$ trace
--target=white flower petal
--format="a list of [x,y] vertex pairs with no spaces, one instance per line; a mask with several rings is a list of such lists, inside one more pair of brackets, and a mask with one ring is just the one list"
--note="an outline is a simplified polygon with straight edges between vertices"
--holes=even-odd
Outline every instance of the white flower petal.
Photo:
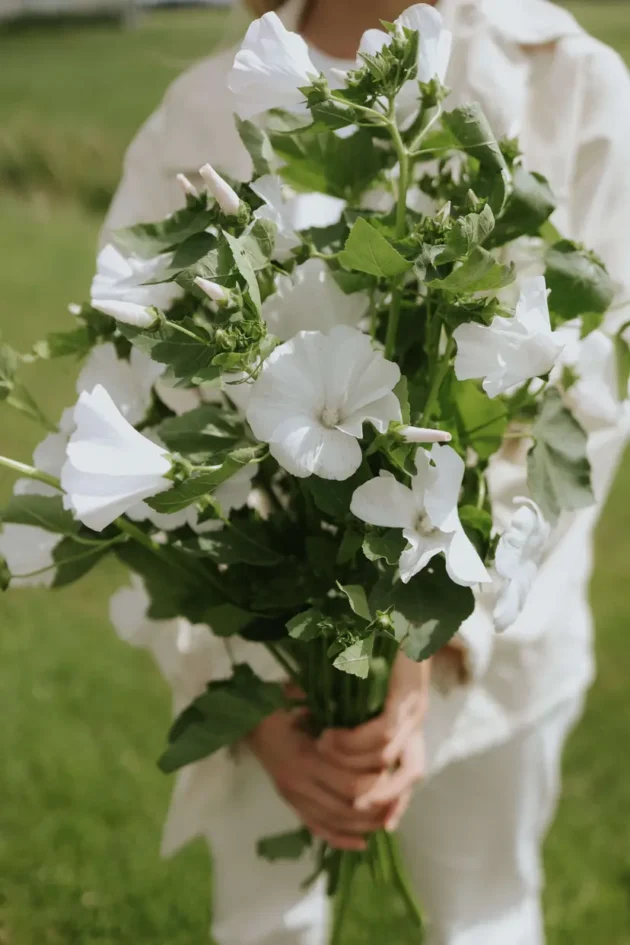
[[436,444],[432,448],[430,455],[435,466],[429,467],[427,486],[425,496],[425,507],[433,525],[444,531],[453,531],[459,526],[459,519],[457,510],[459,495],[463,479],[465,468],[464,462],[451,446]]
[[173,254],[166,254],[146,260],[131,256],[124,256],[114,245],[108,244],[99,254],[97,261],[97,272],[93,280],[91,290],[91,304],[98,310],[122,322],[143,328],[148,327],[155,321],[155,316],[147,310],[153,307],[167,311],[175,300],[182,297],[183,289],[173,282],[158,283],[161,274],[170,264]]
[[357,488],[352,497],[350,509],[353,515],[369,524],[383,527],[400,528],[412,528],[417,514],[417,507],[411,490],[391,476],[382,475],[370,480]]
[[154,361],[137,348],[132,348],[129,360],[119,358],[115,346],[110,342],[93,348],[82,369],[77,382],[77,392],[90,391],[99,384],[111,392],[112,399],[124,418],[132,424],[138,423],[144,418],[151,403],[151,394],[154,383],[165,370],[165,366]]
[[228,77],[228,86],[236,98],[236,110],[241,118],[247,119],[275,107],[290,108],[302,102],[305,98],[298,88],[310,84],[310,77],[318,74],[310,58],[307,44],[300,36],[286,30],[276,13],[270,12],[251,23]]
[[79,519],[94,530],[101,530],[138,502],[172,487],[173,482],[165,477],[172,467],[167,452],[134,429],[119,412],[106,390],[99,384],[91,393],[82,392],[74,411],[76,428],[67,447],[67,458],[61,473],[65,507],[73,510]]
[[446,552],[451,537],[439,531],[429,535],[422,535],[414,529],[406,529],[403,533],[404,538],[409,542],[410,547],[404,550],[399,561],[400,576],[403,583],[407,583],[426,566],[427,566],[433,557],[442,552]]
[[271,332],[282,340],[287,340],[302,330],[314,330],[327,331],[336,325],[343,324],[355,327],[367,310],[369,299],[366,293],[359,292],[348,295],[340,289],[325,262],[318,259],[309,259],[289,276],[281,275],[276,278],[276,291],[264,301],[262,308],[262,314]]
[[446,554],[446,569],[451,580],[460,585],[470,587],[480,583],[487,583],[491,581],[490,577],[474,546],[461,526],[452,533]]
[[519,507],[498,543],[495,558],[495,565],[497,572],[504,580],[497,602],[494,615],[497,630],[502,631],[515,622],[525,604],[528,595],[541,563],[551,530],[537,505],[531,499],[521,498],[516,500]]
[[150,328],[156,321],[156,316],[147,306],[129,301],[124,301],[109,299],[92,299],[92,307],[98,311],[113,318],[122,323],[141,328]]
[[[50,587],[55,577],[53,551],[61,539],[60,535],[32,526],[6,523],[0,532],[0,555],[5,558],[12,577],[10,587]],[[43,569],[50,569],[29,577],[19,577]]]

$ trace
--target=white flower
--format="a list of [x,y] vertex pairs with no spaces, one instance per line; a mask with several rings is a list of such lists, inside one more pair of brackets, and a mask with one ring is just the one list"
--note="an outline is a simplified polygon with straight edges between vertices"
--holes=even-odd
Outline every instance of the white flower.
[[201,177],[212,195],[216,200],[222,212],[227,215],[237,215],[240,204],[240,199],[234,190],[215,170],[208,162],[199,171]]
[[274,251],[274,258],[281,260],[288,257],[292,249],[300,245],[301,241],[295,229],[295,201],[291,199],[285,199],[282,179],[276,175],[265,175],[250,184],[251,189],[266,203],[254,212],[254,217],[258,219],[267,219],[274,223],[277,229]]
[[150,311],[151,307],[166,310],[170,308],[173,302],[183,294],[183,290],[174,282],[161,283],[149,285],[145,284],[159,277],[161,272],[168,266],[171,256],[166,254],[147,260],[124,255],[110,243],[98,254],[97,271],[91,286],[91,305],[99,311],[127,324],[142,328],[151,326],[156,318]]
[[339,221],[346,206],[346,200],[318,192],[312,193],[297,193],[291,202],[292,222],[294,230],[298,231],[312,227],[317,228],[323,228],[334,225]]
[[271,453],[282,467],[299,478],[315,474],[326,479],[343,480],[352,475],[361,464],[362,454],[358,439],[362,438],[364,421],[369,421],[381,432],[386,431],[390,422],[401,420],[400,403],[392,391],[400,377],[399,367],[373,350],[369,337],[357,330],[339,325],[325,334],[318,332],[300,332],[296,337],[275,349],[265,362],[262,373],[253,387],[247,412],[247,418],[256,437],[269,443]]
[[300,36],[287,30],[275,13],[270,12],[251,23],[228,77],[228,86],[236,100],[235,109],[242,119],[247,119],[273,108],[291,108],[304,102],[304,95],[299,89],[310,84],[312,77],[317,77],[317,71],[310,58],[307,44]]
[[406,583],[426,566],[434,556],[441,553],[445,554],[447,574],[457,584],[469,586],[490,581],[488,573],[476,550],[466,535],[460,521],[458,511],[458,499],[464,472],[464,462],[451,447],[435,444],[430,453],[420,448],[416,454],[416,474],[412,479],[410,488],[397,481],[391,474],[384,473],[359,487],[354,493],[351,504],[351,512],[358,518],[372,525],[403,529],[403,535],[409,544],[402,554],[399,563],[401,580]]
[[114,344],[106,343],[93,348],[82,369],[77,382],[77,392],[90,391],[99,384],[112,393],[112,400],[125,418],[132,425],[138,423],[144,418],[151,403],[152,386],[165,370],[165,365],[156,362],[134,346],[131,350],[129,359],[119,358]]
[[495,566],[498,573],[504,580],[494,611],[494,620],[497,631],[503,631],[514,623],[524,607],[526,599],[536,577],[550,533],[550,528],[537,505],[527,497],[514,500],[521,505],[498,543],[495,558]]
[[[394,21],[401,34],[403,27],[419,33],[418,70],[417,81],[425,83],[437,78],[443,83],[445,79],[450,57],[452,44],[452,33],[445,28],[442,15],[438,10],[424,3],[418,3],[408,9]],[[359,53],[376,54],[392,42],[392,35],[382,30],[370,29],[364,33],[359,48]]]
[[158,621],[152,619],[147,615],[150,605],[150,600],[142,580],[133,574],[131,585],[119,589],[110,600],[110,619],[120,639],[135,647],[145,648],[149,650],[164,676],[173,688],[174,710],[176,714],[203,692],[212,674],[211,657],[213,638],[210,628],[205,625],[194,625],[184,618]]
[[[19,587],[50,586],[55,578],[55,566],[52,552],[62,539],[60,535],[34,526],[6,523],[0,533],[0,556],[5,557],[11,576],[11,588]],[[23,577],[20,575],[33,575]]]
[[195,285],[199,287],[210,299],[216,303],[223,302],[228,299],[228,293],[222,286],[215,282],[205,279],[202,277],[196,277],[194,280]]
[[325,262],[319,259],[309,259],[302,265],[297,267],[291,275],[279,275],[276,279],[276,291],[264,301],[262,308],[262,315],[270,331],[285,342],[301,330],[316,330],[326,331],[339,323],[355,327],[368,308],[369,298],[363,291],[347,295],[338,286]]
[[559,378],[563,366],[571,367],[579,377],[565,394],[565,401],[584,428],[590,433],[619,424],[628,408],[619,400],[618,373],[614,343],[610,337],[600,330],[593,331],[583,340],[579,340],[579,327],[566,325],[559,329],[557,334],[567,342],[557,363],[552,378],[557,374]]
[[491,399],[513,387],[550,371],[562,348],[562,343],[551,329],[544,276],[523,281],[520,297],[513,317],[495,316],[490,327],[472,323],[460,325],[453,334],[458,349],[455,361],[455,372],[459,380],[484,377],[483,388]]
[[166,451],[135,430],[124,418],[105,389],[98,384],[91,393],[82,392],[74,410],[75,431],[71,436],[67,451],[67,458],[61,473],[61,483],[65,493],[64,506],[72,510],[78,519],[94,531],[100,531],[142,499],[154,496],[172,487],[173,481],[164,477],[171,471],[171,462]]

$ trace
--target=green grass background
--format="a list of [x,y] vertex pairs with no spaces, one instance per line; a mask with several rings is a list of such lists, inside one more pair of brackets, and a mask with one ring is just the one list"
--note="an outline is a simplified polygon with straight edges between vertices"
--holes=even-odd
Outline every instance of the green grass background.
[[[169,717],[169,696],[149,658],[119,642],[107,621],[107,598],[125,576],[111,563],[68,592],[15,591],[0,598],[0,945],[190,945],[208,940],[210,869],[203,844],[193,845],[171,862],[161,862],[156,855],[171,784],[154,767]],[[71,325],[66,303],[84,298],[92,273],[98,223],[118,175],[126,142],[179,71],[239,28],[233,14],[196,10],[145,15],[136,31],[122,32],[112,24],[37,28],[0,32],[0,327],[8,340],[23,349],[50,329]],[[630,945],[630,696],[628,692],[630,600],[626,592],[630,557],[630,506],[627,501],[630,462],[625,463],[599,529],[592,597],[597,619],[599,674],[585,717],[567,749],[563,802],[546,847],[547,873],[546,911],[550,945]],[[630,7],[627,3],[593,0],[570,5],[589,29],[630,57]],[[408,945],[404,929],[383,926],[378,902],[359,895],[350,945]],[[30,378],[32,389],[52,418],[71,400],[74,367],[51,365]],[[4,409],[0,415],[0,449],[26,461],[41,434],[30,422]],[[9,478],[1,476],[0,493],[7,495]]]

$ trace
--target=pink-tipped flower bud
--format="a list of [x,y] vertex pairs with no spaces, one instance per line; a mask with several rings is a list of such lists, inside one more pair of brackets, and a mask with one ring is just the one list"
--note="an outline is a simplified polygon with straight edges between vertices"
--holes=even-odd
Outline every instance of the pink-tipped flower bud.
[[218,174],[210,164],[205,164],[200,170],[200,174],[209,191],[215,198],[220,208],[224,214],[233,216],[237,214],[240,206],[240,200],[238,196],[231,186]]
[[398,430],[406,443],[446,443],[450,442],[452,438],[450,433],[434,429],[411,426],[404,426]]
[[182,173],[178,173],[176,176],[177,181],[185,195],[195,198],[199,198],[199,193],[196,187],[191,182],[186,175]]
[[196,277],[193,282],[213,301],[218,303],[226,301],[228,298],[228,292],[219,284],[201,277]]

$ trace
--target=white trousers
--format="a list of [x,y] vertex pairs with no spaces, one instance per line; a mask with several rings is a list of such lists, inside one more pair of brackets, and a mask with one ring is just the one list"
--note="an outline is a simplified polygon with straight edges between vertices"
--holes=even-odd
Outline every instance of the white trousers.
[[[428,945],[545,945],[540,898],[542,878],[540,847],[556,808],[559,791],[560,758],[564,741],[581,712],[582,697],[562,703],[534,726],[516,733],[511,740],[482,754],[457,762],[432,778],[418,790],[400,830],[404,854],[429,922]],[[328,926],[327,904],[321,885],[306,894],[299,888],[311,865],[304,862],[263,863],[256,856],[256,839],[293,829],[298,823],[253,757],[242,758],[231,795],[209,826],[208,835],[215,863],[213,936],[218,945],[325,945]]]

